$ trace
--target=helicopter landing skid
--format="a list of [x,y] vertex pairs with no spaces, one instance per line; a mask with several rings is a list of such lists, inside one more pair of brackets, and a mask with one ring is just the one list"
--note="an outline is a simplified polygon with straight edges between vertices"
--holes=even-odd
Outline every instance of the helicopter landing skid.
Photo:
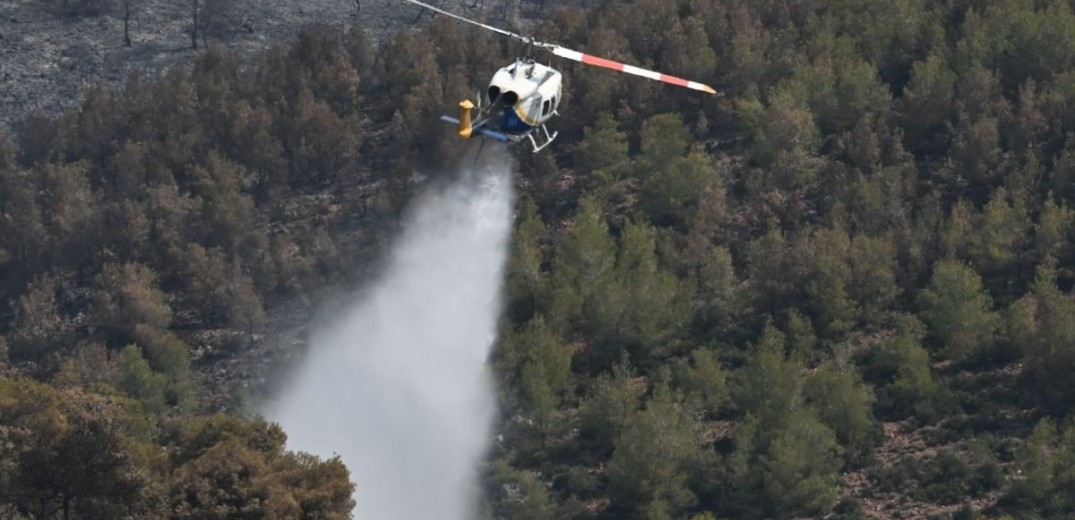
[[554,141],[558,135],[558,132],[554,132],[550,134],[545,124],[541,124],[541,130],[544,135],[543,143],[539,145],[533,134],[537,132],[537,129],[525,135],[530,141],[533,147],[533,152],[538,153]]

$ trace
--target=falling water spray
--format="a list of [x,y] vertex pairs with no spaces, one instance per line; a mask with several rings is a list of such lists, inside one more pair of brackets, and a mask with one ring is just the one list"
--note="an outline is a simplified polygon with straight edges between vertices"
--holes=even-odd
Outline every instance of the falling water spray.
[[266,417],[280,423],[289,435],[288,447],[324,456],[339,455],[350,471],[355,485],[355,518],[366,520],[429,519],[462,520],[474,517],[476,465],[485,449],[495,405],[485,359],[495,338],[501,303],[501,286],[511,231],[512,192],[509,155],[487,147],[481,164],[460,176],[459,180],[418,198],[392,251],[383,276],[371,284],[337,322],[313,335],[309,353],[265,411]]

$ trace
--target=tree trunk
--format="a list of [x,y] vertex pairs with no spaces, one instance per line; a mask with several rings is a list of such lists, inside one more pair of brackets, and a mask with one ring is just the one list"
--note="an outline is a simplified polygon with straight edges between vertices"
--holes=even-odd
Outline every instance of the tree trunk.
[[191,0],[192,10],[192,20],[191,37],[192,49],[198,49],[197,41],[198,39],[199,6],[200,0]]
[[132,44],[129,33],[130,7],[130,0],[124,0],[124,40],[126,47],[130,48]]

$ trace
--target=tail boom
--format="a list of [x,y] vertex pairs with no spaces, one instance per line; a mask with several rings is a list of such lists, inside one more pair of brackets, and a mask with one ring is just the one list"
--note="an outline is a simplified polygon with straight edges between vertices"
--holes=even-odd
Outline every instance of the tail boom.
[[511,142],[515,140],[508,134],[488,129],[482,126],[475,127],[469,124],[466,127],[469,131],[465,136],[462,130],[464,122],[460,119],[452,116],[442,115],[441,120],[450,124],[458,125],[460,129],[460,136],[465,139],[476,133],[495,140],[503,142]]

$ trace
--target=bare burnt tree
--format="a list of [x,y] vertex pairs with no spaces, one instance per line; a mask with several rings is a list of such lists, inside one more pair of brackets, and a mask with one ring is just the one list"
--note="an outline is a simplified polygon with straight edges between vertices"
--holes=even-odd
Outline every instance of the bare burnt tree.
[[192,20],[191,29],[191,49],[197,49],[198,47],[197,42],[199,34],[199,23],[200,21],[199,16],[201,9],[202,0],[190,0]]
[[131,6],[132,0],[123,0],[123,4],[124,40],[126,47],[130,48],[133,45],[130,37],[129,26],[131,14]]

